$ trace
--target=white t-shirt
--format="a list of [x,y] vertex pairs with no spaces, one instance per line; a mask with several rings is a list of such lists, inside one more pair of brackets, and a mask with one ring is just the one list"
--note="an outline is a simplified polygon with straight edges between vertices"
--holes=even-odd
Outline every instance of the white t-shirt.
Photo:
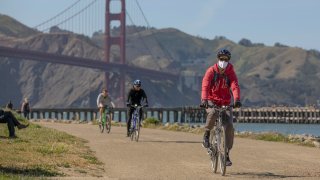
[[111,107],[115,107],[113,102],[112,102],[110,97],[109,96],[105,97],[104,98],[103,93],[101,93],[98,95],[97,102],[97,106],[100,107],[102,106],[100,105]]

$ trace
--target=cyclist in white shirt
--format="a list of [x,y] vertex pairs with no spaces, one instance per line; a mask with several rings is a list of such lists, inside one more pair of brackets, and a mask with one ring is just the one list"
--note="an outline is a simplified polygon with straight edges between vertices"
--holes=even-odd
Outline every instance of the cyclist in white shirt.
[[102,115],[105,110],[105,107],[110,107],[114,108],[115,106],[110,97],[108,93],[108,90],[107,89],[103,89],[101,93],[98,96],[97,101],[97,105],[99,109],[100,115],[99,120],[99,124],[101,123],[101,119]]

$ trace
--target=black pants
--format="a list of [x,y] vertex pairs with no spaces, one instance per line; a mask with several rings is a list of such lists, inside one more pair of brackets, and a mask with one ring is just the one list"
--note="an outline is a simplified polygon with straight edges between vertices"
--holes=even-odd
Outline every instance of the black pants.
[[[135,108],[130,107],[129,109],[128,107],[127,114],[128,118],[127,123],[127,132],[128,134],[131,124],[132,115],[135,109]],[[141,118],[139,118],[140,122],[141,122],[143,111],[142,113],[142,109],[140,109],[139,117]]]
[[15,130],[14,126],[19,126],[20,124],[19,122],[14,116],[11,112],[4,112],[4,116],[1,118],[0,119],[0,123],[7,123],[8,128],[9,132],[9,136],[14,136],[15,134]]
[[25,118],[29,120],[29,112],[28,111],[24,111],[23,114]]

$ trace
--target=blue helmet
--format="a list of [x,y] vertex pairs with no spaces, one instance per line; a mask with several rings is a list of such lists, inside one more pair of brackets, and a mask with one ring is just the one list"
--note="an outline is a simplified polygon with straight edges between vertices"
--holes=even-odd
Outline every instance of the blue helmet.
[[133,84],[133,85],[140,86],[141,86],[141,81],[138,79],[134,81]]
[[220,49],[217,54],[217,56],[218,60],[220,56],[227,56],[229,59],[230,61],[231,57],[231,53],[226,49]]

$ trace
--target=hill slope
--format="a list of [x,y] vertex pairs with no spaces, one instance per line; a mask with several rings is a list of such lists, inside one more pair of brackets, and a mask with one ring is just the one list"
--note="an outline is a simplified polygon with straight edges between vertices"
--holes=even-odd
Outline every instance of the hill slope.
[[[229,49],[232,53],[232,62],[235,67],[241,87],[242,100],[245,105],[262,105],[281,104],[300,105],[316,103],[320,90],[318,83],[320,79],[320,73],[316,70],[320,69],[320,52],[312,50],[308,51],[303,49],[283,46],[268,47],[261,44],[235,43],[223,37],[217,37],[211,40],[192,36],[178,30],[170,28],[161,30],[128,26],[127,31],[127,63],[136,66],[167,72],[179,72],[186,75],[196,75],[200,78],[184,77],[185,81],[175,82],[164,80],[151,80],[147,77],[126,77],[126,92],[131,86],[132,80],[136,78],[142,79],[144,88],[146,90],[152,106],[173,106],[194,105],[199,103],[199,97],[201,77],[207,68],[215,62],[215,54],[218,49],[224,47]],[[0,83],[3,84],[0,95],[0,104],[5,104],[9,99],[13,99],[14,104],[19,104],[24,96],[29,97],[34,107],[94,107],[97,94],[103,86],[103,72],[96,70],[61,65],[41,63],[33,61],[19,61],[0,57]],[[40,51],[101,60],[103,56],[103,34],[98,32],[90,38],[76,34],[56,31],[48,34],[39,33],[28,28],[24,29],[25,33],[19,31],[11,34],[0,29],[0,45],[36,50]],[[118,78],[119,74],[111,74],[110,78],[113,83],[110,90],[113,98],[118,97]],[[22,29],[18,27],[26,27],[12,20],[13,23],[3,24],[4,29]],[[112,52],[112,61],[117,61],[119,57],[117,54],[119,50],[115,48]],[[7,16],[0,16],[0,22],[4,17],[8,23]],[[123,100],[115,99],[120,104]],[[117,29],[113,29],[113,33],[117,33]]]

